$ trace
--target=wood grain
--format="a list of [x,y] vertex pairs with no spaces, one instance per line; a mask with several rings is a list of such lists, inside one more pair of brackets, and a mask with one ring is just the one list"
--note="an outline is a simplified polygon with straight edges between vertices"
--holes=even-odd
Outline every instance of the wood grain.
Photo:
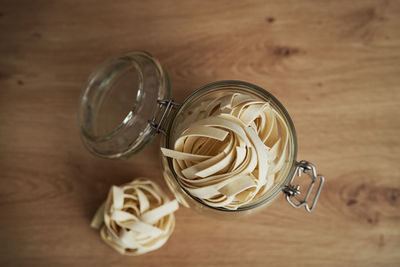
[[[390,1],[206,1],[2,1],[0,8],[0,163],[1,174],[0,185],[0,265],[5,266],[311,266],[400,266],[400,119],[400,1]],[[327,180],[316,210],[311,214],[291,208],[282,197],[264,211],[246,219],[227,221],[220,221],[198,215],[193,211],[183,208],[177,212],[177,228],[169,241],[161,250],[139,257],[122,257],[101,242],[98,232],[89,228],[90,219],[112,184],[120,184],[139,176],[151,177],[163,184],[159,159],[159,141],[155,141],[139,155],[124,161],[109,161],[97,158],[88,153],[80,142],[76,116],[78,99],[83,85],[94,67],[108,57],[139,49],[150,51],[159,58],[169,72],[176,100],[181,101],[193,90],[209,82],[226,79],[246,80],[267,89],[285,105],[296,125],[299,144],[299,159],[306,159],[314,163]]]

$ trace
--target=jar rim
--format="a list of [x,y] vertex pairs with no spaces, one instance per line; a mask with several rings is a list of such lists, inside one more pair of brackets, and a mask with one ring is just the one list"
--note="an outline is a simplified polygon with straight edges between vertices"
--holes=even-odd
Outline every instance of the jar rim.
[[289,159],[291,166],[287,173],[286,177],[281,182],[274,185],[273,189],[266,196],[252,204],[240,207],[235,210],[231,210],[221,207],[214,207],[205,203],[200,199],[191,195],[182,185],[173,167],[172,160],[171,158],[167,158],[168,165],[178,185],[189,197],[203,205],[214,210],[225,212],[236,212],[245,211],[256,208],[268,203],[276,197],[280,193],[291,177],[292,177],[296,167],[297,147],[297,137],[293,121],[285,108],[276,97],[264,89],[256,85],[246,82],[238,80],[224,80],[220,81],[214,82],[205,85],[199,88],[190,94],[175,111],[172,115],[169,121],[166,133],[166,144],[167,148],[171,148],[170,143],[171,132],[173,123],[178,114],[184,109],[185,105],[191,101],[194,97],[203,95],[212,90],[222,87],[227,87],[231,89],[249,89],[254,90],[261,95],[277,106],[279,113],[283,116],[289,127],[289,135],[293,145],[292,153],[289,155]]

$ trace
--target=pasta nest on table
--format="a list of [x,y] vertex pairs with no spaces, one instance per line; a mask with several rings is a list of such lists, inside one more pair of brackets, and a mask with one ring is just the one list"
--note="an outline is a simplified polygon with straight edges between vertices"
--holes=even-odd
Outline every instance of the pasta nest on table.
[[95,228],[99,228],[104,223],[100,233],[103,240],[109,245],[122,254],[127,255],[140,255],[159,248],[164,245],[174,230],[175,222],[175,218],[173,212],[178,209],[178,203],[176,200],[170,201],[166,195],[157,184],[145,178],[141,178],[120,186],[112,186],[109,192],[107,199],[99,209],[94,218],[91,225]]

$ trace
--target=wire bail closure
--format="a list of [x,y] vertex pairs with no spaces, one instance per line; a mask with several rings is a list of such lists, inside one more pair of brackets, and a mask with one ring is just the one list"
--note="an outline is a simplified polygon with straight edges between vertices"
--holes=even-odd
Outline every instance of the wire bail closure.
[[[288,184],[283,189],[283,191],[286,195],[286,199],[292,206],[296,208],[300,208],[304,206],[307,211],[310,212],[314,209],[319,197],[324,181],[324,176],[317,174],[316,169],[314,165],[304,160],[296,163],[296,167],[295,171]],[[306,192],[306,196],[302,199],[297,195],[301,194],[300,185],[293,185],[292,183],[296,176],[300,176],[304,173],[312,180]],[[319,181],[317,190],[312,201],[310,206],[308,201],[310,197],[313,188],[318,181]]]
[[[159,106],[159,110],[158,113],[152,118],[153,119],[148,121],[151,128],[157,133],[161,133],[165,136],[166,136],[166,132],[164,128],[163,130],[162,128],[167,120],[172,110],[179,106],[180,104],[176,102],[173,101],[173,99],[164,99],[162,100],[157,100],[157,102]],[[158,118],[160,118],[158,122],[157,121]]]

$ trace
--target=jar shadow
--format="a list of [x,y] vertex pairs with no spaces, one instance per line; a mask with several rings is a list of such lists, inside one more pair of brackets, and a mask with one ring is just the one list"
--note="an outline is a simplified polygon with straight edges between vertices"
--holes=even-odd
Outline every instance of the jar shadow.
[[160,137],[154,139],[152,143],[148,144],[139,154],[133,154],[130,158],[121,160],[111,160],[99,158],[89,154],[86,156],[76,155],[71,162],[79,178],[81,185],[76,187],[77,192],[74,195],[83,215],[89,224],[96,212],[99,206],[106,200],[110,188],[114,185],[119,186],[123,184],[128,183],[137,178],[145,177],[157,183],[170,197],[172,196],[162,176],[162,170],[160,152]]

